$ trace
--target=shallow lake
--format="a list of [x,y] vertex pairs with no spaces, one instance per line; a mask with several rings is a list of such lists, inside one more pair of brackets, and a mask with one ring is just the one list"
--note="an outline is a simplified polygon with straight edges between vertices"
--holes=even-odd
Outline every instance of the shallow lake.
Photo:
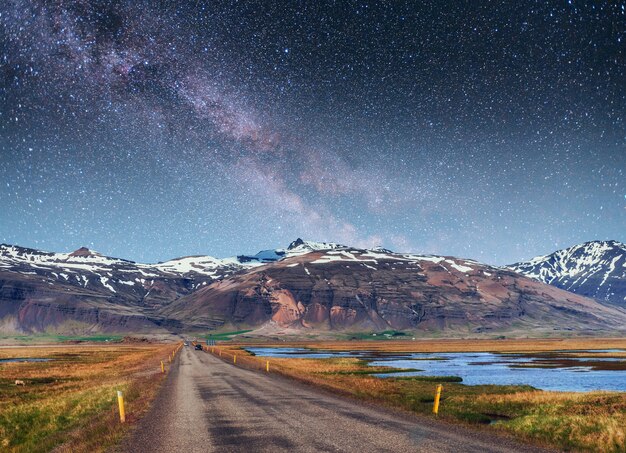
[[[313,358],[356,357],[368,361],[369,366],[382,366],[404,369],[412,369],[417,371],[375,375],[381,378],[407,376],[457,376],[462,378],[465,385],[493,384],[498,385],[529,385],[535,388],[544,390],[581,392],[597,390],[626,391],[626,358],[617,358],[584,356],[591,353],[607,353],[624,352],[620,350],[576,351],[554,351],[547,353],[527,354],[473,353],[375,353],[368,351],[332,351],[312,350],[301,348],[260,348],[245,348],[258,356],[293,358]],[[575,353],[583,356],[575,357],[570,354]]]
[[0,359],[0,363],[21,362],[47,362],[53,359],[45,358],[9,358],[7,359]]

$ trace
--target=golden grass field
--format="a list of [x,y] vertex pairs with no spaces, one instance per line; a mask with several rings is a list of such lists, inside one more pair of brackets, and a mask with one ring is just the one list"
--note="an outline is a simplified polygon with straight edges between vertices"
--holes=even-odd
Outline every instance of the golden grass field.
[[[119,440],[133,422],[145,412],[163,380],[164,375],[160,371],[160,360],[166,360],[176,345],[170,344],[136,344],[82,345],[43,345],[24,347],[0,347],[0,359],[36,357],[53,359],[48,362],[26,363],[0,363],[0,452],[46,452],[55,449],[60,452],[95,452],[102,451]],[[126,404],[127,424],[119,423],[116,394],[117,389],[123,391]],[[15,385],[15,380],[23,380],[25,385]]]
[[[338,350],[362,350],[386,352],[531,352],[563,350],[608,349],[626,349],[626,338],[547,338],[545,339],[504,339],[500,340],[488,339],[452,339],[418,340],[412,341],[408,340],[354,341],[328,341],[320,342],[316,341],[288,342],[268,342],[261,345],[269,347],[275,346],[304,347],[315,349]],[[238,342],[237,345],[260,345],[256,343]]]
[[[272,371],[343,394],[426,416],[433,417],[432,410],[436,383],[445,385],[438,417],[449,421],[470,424],[483,429],[492,429],[508,433],[535,444],[571,450],[613,452],[626,452],[626,393],[608,392],[577,393],[573,392],[554,392],[535,390],[527,386],[496,386],[492,385],[466,386],[449,379],[391,378],[381,379],[371,375],[372,368],[362,361],[354,358],[311,359],[297,358],[272,358],[269,365]],[[445,340],[342,342],[265,344],[261,346],[304,347],[332,350],[365,350],[383,352],[543,352],[559,350],[626,348],[626,339],[565,339],[525,340]],[[232,354],[237,354],[237,364],[263,370],[267,359],[262,357],[254,357],[241,350],[244,344],[234,344],[222,349],[222,359],[231,360]],[[612,353],[596,353],[598,357],[617,357],[626,359],[625,352]]]

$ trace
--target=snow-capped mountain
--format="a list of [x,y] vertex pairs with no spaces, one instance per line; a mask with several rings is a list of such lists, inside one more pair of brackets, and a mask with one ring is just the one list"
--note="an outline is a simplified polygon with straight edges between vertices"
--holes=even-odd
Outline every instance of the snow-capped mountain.
[[29,332],[46,331],[50,328],[60,332],[121,331],[173,331],[180,323],[162,318],[157,311],[171,302],[215,281],[264,263],[253,256],[244,261],[234,258],[219,259],[208,256],[183,257],[156,264],[144,264],[122,259],[108,257],[83,247],[71,253],[53,253],[17,246],[0,244],[0,331],[17,332]]
[[12,245],[0,244],[0,270],[27,275],[37,275],[47,278],[49,282],[59,281],[91,289],[100,289],[114,293],[128,287],[143,288],[149,287],[154,280],[184,278],[190,280],[192,289],[247,269],[293,256],[297,256],[319,250],[327,250],[343,247],[337,244],[306,241],[298,238],[285,249],[264,250],[254,255],[243,255],[221,259],[204,255],[182,257],[155,264],[144,264],[122,259],[108,257],[84,247],[70,253],[61,253],[49,252]]
[[[48,332],[71,333],[110,332],[169,332],[194,331],[224,326],[240,328],[270,324],[279,327],[318,328],[323,330],[370,329],[462,330],[467,333],[518,329],[603,331],[626,325],[626,312],[524,277],[513,271],[455,257],[401,254],[380,248],[363,249],[332,243],[306,241],[298,239],[285,248],[221,259],[208,256],[188,256],[154,264],[144,264],[103,255],[85,248],[69,253],[52,253],[16,246],[0,245],[0,332]],[[623,270],[623,261],[611,259],[609,265]]]
[[71,253],[54,253],[16,246],[0,244],[0,270],[17,273],[46,277],[50,282],[59,281],[92,289],[105,289],[115,294],[125,287],[146,288],[156,279],[184,277],[194,281],[191,286],[198,286],[226,276],[252,266],[261,264],[256,261],[241,263],[234,258],[219,259],[208,256],[184,257],[156,264],[142,264],[127,260],[109,257],[83,247]]
[[331,250],[341,248],[346,248],[346,246],[339,244],[333,243],[306,241],[299,238],[290,243],[286,249],[271,249],[261,251],[255,255],[248,256],[244,255],[236,256],[239,263],[252,263],[256,262],[261,263],[268,263],[278,261],[289,257],[298,256],[316,251],[327,250]]
[[51,327],[67,332],[98,330],[133,330],[176,329],[180,322],[163,319],[158,313],[164,306],[201,288],[231,275],[273,262],[319,249],[332,249],[338,245],[296,240],[286,249],[266,250],[253,255],[220,259],[209,256],[187,256],[155,264],[145,264],[106,256],[84,247],[70,253],[56,253],[0,243],[0,331],[43,331]]
[[161,312],[165,317],[191,323],[195,325],[216,326],[227,322],[232,328],[261,327],[267,331],[286,328],[332,330],[372,330],[403,329],[427,332],[462,332],[466,334],[503,331],[536,332],[582,331],[590,332],[613,331],[626,325],[626,311],[535,281],[509,270],[455,257],[401,254],[379,249],[364,249],[342,246],[331,248],[322,245],[319,250],[298,254],[239,273],[204,287],[165,306]]
[[551,254],[534,258],[528,261],[512,264],[509,268],[539,281],[550,284],[575,293],[619,306],[626,307],[626,244],[614,240],[609,241],[592,241],[557,251]]

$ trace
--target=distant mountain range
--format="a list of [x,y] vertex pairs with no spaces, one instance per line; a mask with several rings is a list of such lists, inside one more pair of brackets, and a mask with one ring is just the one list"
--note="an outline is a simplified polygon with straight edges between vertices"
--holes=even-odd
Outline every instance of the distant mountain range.
[[[568,331],[609,333],[626,327],[626,311],[537,281],[537,277],[547,273],[536,267],[531,279],[521,275],[529,270],[520,262],[516,271],[452,257],[400,254],[381,249],[361,249],[333,243],[318,243],[298,239],[285,248],[222,259],[205,256],[184,257],[156,264],[142,264],[122,259],[107,257],[82,247],[71,253],[53,253],[9,245],[0,245],[0,333],[47,333],[80,334],[103,332],[161,333],[227,328],[249,328],[272,333],[283,330],[306,332],[403,329],[430,334],[477,334],[487,332],[511,332],[520,334]],[[608,260],[608,268],[620,266],[623,275],[623,261]]]
[[626,307],[626,244],[616,241],[592,241],[554,252],[549,255],[536,257],[528,261],[510,265],[509,268],[544,283],[550,284],[577,294],[622,307]]

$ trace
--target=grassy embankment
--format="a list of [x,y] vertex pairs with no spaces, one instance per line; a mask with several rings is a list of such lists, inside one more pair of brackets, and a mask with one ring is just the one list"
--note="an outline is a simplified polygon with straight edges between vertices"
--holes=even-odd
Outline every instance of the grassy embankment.
[[[27,362],[0,363],[0,452],[46,452],[56,448],[62,452],[95,452],[102,451],[119,440],[134,420],[147,409],[164,377],[160,372],[160,360],[167,358],[174,348],[172,344],[129,345],[62,345],[0,348],[0,359],[36,357],[53,359],[47,362]],[[118,420],[116,390],[123,390],[126,405],[127,423],[123,425]],[[26,385],[15,386],[15,380],[23,380]]]
[[[583,393],[539,391],[527,386],[496,386],[490,385],[468,386],[458,383],[458,378],[452,377],[387,378],[381,379],[371,375],[371,368],[362,360],[351,358],[316,359],[290,359],[270,358],[272,371],[351,396],[424,415],[431,416],[436,382],[444,385],[439,418],[478,425],[512,434],[526,440],[563,449],[611,452],[626,452],[626,393],[604,392]],[[372,350],[380,352],[454,352],[477,351],[504,352],[526,352],[586,349],[626,348],[626,340],[614,339],[572,339],[574,340],[466,341],[453,340],[409,342],[360,342],[301,344],[295,345],[337,350]],[[243,365],[247,362],[258,361],[261,370],[266,359],[262,357],[245,357],[245,351],[238,350],[241,346],[233,345],[221,350],[226,357],[235,350],[238,356],[237,363]],[[626,353],[598,353],[597,357],[619,357],[626,360]],[[415,368],[419,368],[419,361],[415,361]],[[572,352],[572,358],[580,355]],[[287,346],[283,343],[275,346]]]
[[231,340],[235,336],[245,334],[253,330],[239,330],[237,331],[232,331],[220,332],[201,336],[206,340],[220,341],[224,341]]

